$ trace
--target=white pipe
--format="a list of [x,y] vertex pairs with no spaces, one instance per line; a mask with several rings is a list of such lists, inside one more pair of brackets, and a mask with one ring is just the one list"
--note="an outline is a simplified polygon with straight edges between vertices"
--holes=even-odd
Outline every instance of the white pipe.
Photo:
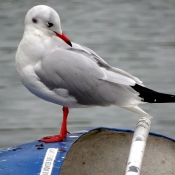
[[141,117],[136,125],[136,128],[133,137],[128,160],[126,168],[125,175],[140,175],[141,170],[142,160],[143,158],[146,145],[147,138],[149,133],[151,122],[149,118],[143,117],[142,118]]

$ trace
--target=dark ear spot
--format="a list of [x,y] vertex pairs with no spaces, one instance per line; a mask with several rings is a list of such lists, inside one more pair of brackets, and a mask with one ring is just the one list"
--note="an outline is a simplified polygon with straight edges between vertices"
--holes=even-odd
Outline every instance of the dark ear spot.
[[32,21],[35,23],[37,23],[37,19],[36,18],[32,18]]

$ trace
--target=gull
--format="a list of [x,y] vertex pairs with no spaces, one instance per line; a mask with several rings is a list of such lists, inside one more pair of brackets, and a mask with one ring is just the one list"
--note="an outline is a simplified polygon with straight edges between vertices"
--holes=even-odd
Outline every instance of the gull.
[[71,42],[62,30],[59,16],[57,12],[49,6],[41,5],[36,5],[27,12],[25,19],[25,25],[23,37],[18,47],[16,55],[16,66],[20,76],[21,81],[26,88],[32,93],[41,99],[63,106],[63,117],[61,129],[59,135],[49,136],[44,137],[39,141],[46,142],[56,142],[61,141],[65,138],[68,132],[67,127],[67,119],[69,111],[69,108],[82,108],[98,106],[104,107],[113,105],[121,107],[136,113],[144,117],[152,118],[151,116],[137,106],[140,104],[151,103],[158,103],[175,102],[175,95],[160,93],[150,89],[146,88],[140,80],[134,76],[120,69],[111,66],[92,50],[82,45]]

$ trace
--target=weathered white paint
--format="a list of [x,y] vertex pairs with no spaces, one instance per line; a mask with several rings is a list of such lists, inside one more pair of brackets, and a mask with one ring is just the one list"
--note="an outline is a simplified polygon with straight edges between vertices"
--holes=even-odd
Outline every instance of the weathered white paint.
[[130,149],[130,150],[129,156],[126,168],[125,175],[140,175],[141,170],[142,160],[143,158],[146,145],[147,138],[149,133],[151,123],[150,119],[146,118],[147,117],[144,117],[140,118],[136,126],[136,129],[133,136],[132,143]]
[[43,164],[41,170],[40,175],[51,175],[53,167],[54,161],[56,157],[58,150],[57,148],[48,148],[48,149],[44,158]]

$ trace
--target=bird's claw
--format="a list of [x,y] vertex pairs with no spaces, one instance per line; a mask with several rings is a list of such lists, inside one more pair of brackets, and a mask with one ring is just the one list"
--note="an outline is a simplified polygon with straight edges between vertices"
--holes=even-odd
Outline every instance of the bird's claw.
[[62,141],[65,137],[61,137],[60,135],[56,135],[52,136],[48,136],[44,137],[38,141],[43,142],[49,143]]

